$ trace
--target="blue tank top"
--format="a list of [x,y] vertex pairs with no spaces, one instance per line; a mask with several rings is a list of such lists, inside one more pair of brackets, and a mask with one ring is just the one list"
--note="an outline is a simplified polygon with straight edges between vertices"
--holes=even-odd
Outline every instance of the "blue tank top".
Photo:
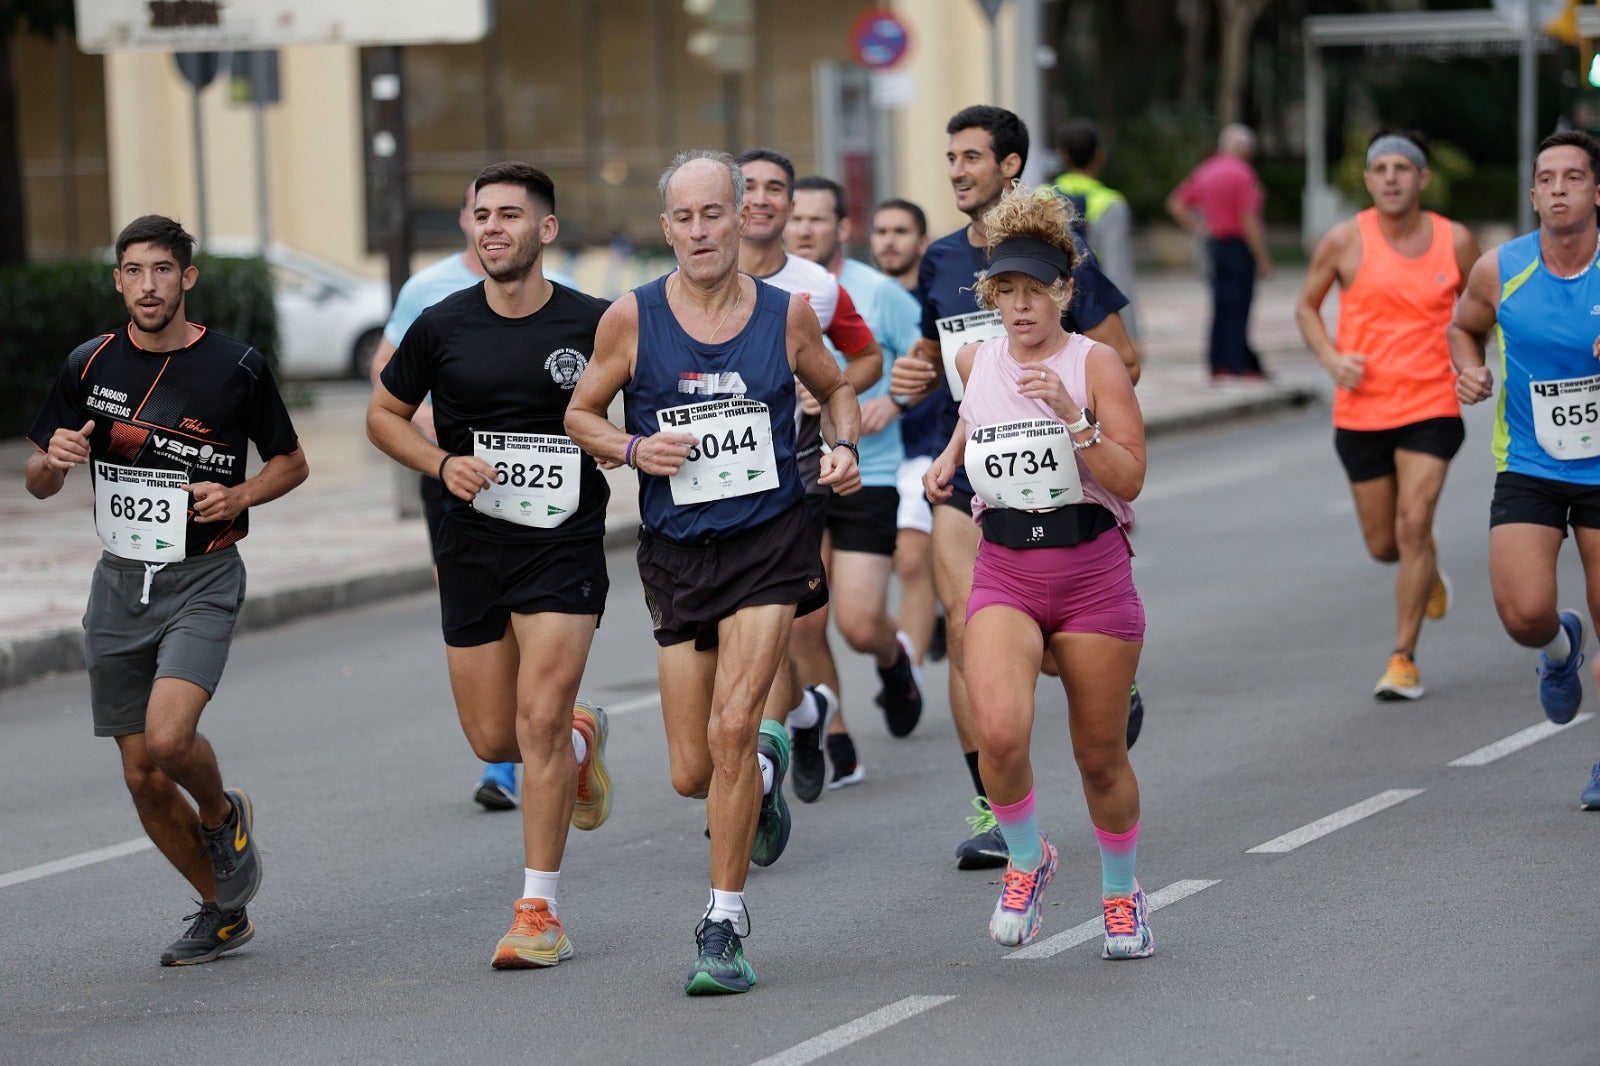
[[[1533,384],[1600,375],[1600,364],[1594,357],[1593,346],[1600,329],[1600,268],[1593,263],[1579,278],[1561,279],[1546,269],[1541,259],[1538,230],[1504,243],[1498,251],[1500,294],[1496,331],[1500,355],[1500,389],[1493,445],[1496,470],[1586,485],[1600,485],[1600,456],[1562,460],[1547,453],[1536,438],[1532,394]],[[1569,424],[1575,434],[1600,432],[1600,428],[1581,402],[1575,405],[1577,420]]]
[[787,358],[786,325],[790,293],[755,279],[756,309],[743,329],[728,341],[708,344],[687,335],[666,303],[666,275],[633,291],[640,310],[635,374],[624,390],[625,425],[629,433],[652,435],[660,429],[657,416],[659,410],[718,399],[741,398],[762,402],[770,409],[773,448],[779,484],[777,489],[686,506],[673,502],[669,478],[639,473],[641,521],[651,532],[675,540],[695,542],[725,538],[778,516],[800,501],[805,490],[796,465],[795,378]]

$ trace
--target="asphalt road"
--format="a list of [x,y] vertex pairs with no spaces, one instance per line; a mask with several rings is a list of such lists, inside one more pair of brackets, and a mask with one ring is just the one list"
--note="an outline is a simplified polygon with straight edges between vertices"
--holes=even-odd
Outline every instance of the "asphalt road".
[[[1475,411],[1440,511],[1439,541],[1458,596],[1448,619],[1426,627],[1419,659],[1428,696],[1417,704],[1378,704],[1369,697],[1392,640],[1391,574],[1364,558],[1323,409],[1263,423],[1157,442],[1135,536],[1136,574],[1151,619],[1140,677],[1150,714],[1134,758],[1144,796],[1139,879],[1156,898],[1154,959],[1116,964],[1099,959],[1098,908],[1098,862],[1066,740],[1060,690],[1043,683],[1035,757],[1041,821],[1063,852],[1035,957],[1009,957],[984,931],[998,888],[992,872],[957,872],[951,850],[964,833],[969,787],[943,701],[944,667],[929,668],[930,711],[911,739],[891,740],[869,701],[875,685],[864,659],[844,660],[846,703],[867,768],[866,783],[801,806],[786,856],[749,880],[757,987],[749,996],[690,1001],[681,992],[708,877],[701,806],[671,792],[655,703],[652,645],[630,557],[612,555],[613,598],[590,663],[584,692],[613,708],[609,760],[619,791],[610,823],[570,841],[559,904],[578,956],[553,971],[492,972],[487,961],[521,887],[518,816],[484,814],[468,798],[477,769],[451,711],[433,601],[423,596],[243,637],[203,727],[221,753],[227,780],[251,791],[267,867],[252,944],[210,966],[162,970],[155,958],[181,928],[186,886],[141,839],[110,744],[90,737],[83,675],[44,680],[0,698],[0,1062],[539,1063],[946,1063],[1014,1056],[1037,1062],[1592,1064],[1600,1061],[1598,815],[1576,809],[1600,736],[1588,719],[1494,759],[1452,762],[1540,723],[1533,653],[1513,647],[1494,619],[1485,570],[1489,473],[1487,410]],[[47,864],[126,844],[128,853],[56,872]],[[1565,598],[1581,606],[1581,578],[1571,552],[1562,561]]]

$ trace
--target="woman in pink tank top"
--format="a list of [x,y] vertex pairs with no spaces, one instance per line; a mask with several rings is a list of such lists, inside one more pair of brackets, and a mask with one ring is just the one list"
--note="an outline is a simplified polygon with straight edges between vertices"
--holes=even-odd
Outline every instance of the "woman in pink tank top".
[[1144,424],[1127,371],[1115,350],[1062,328],[1061,314],[1072,296],[1071,272],[1079,257],[1067,202],[1050,191],[1018,188],[1007,193],[983,218],[990,266],[976,286],[980,304],[1000,312],[1006,335],[961,349],[956,361],[966,387],[956,431],[923,480],[933,502],[950,496],[949,481],[963,463],[975,490],[974,517],[984,529],[967,610],[966,677],[977,726],[980,774],[1011,857],[989,925],[990,937],[1005,945],[1027,943],[1041,931],[1040,898],[1057,865],[1057,849],[1037,828],[1030,749],[1035,714],[1034,691],[1044,651],[1053,656],[1066,690],[1071,741],[1101,856],[1106,958],[1140,958],[1153,953],[1145,899],[1133,873],[1140,810],[1138,787],[1127,753],[1128,696],[1142,648],[1145,615],[1131,576],[1131,549],[1125,534],[1145,473]]

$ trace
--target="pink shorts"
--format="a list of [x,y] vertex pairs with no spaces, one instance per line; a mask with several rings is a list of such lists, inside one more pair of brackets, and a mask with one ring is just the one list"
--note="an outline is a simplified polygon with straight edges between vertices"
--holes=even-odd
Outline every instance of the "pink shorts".
[[985,540],[981,542],[966,614],[968,621],[982,608],[997,605],[1012,607],[1033,619],[1046,637],[1055,633],[1097,633],[1132,642],[1142,642],[1145,628],[1145,613],[1131,575],[1131,548],[1123,532],[1113,529],[1085,543],[1067,547],[1013,550]]

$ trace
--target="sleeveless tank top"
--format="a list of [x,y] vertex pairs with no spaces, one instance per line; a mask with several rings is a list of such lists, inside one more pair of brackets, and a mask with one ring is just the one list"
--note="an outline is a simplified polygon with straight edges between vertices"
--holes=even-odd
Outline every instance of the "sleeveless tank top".
[[666,276],[633,290],[640,310],[635,374],[624,390],[625,425],[629,433],[652,435],[659,430],[659,410],[720,399],[744,398],[766,404],[769,409],[778,488],[686,506],[673,502],[670,479],[639,472],[641,520],[650,532],[675,540],[694,542],[723,538],[771,520],[801,500],[804,490],[795,461],[795,378],[787,357],[786,324],[790,294],[757,280],[755,310],[742,330],[725,342],[701,343],[684,331],[666,302]]
[[[1064,347],[1046,359],[1023,366],[1011,356],[1007,337],[1001,336],[981,343],[976,350],[960,407],[960,418],[969,432],[978,426],[1035,419],[1062,421],[1046,402],[1021,396],[1018,391],[1022,373],[1046,367],[1059,374],[1069,394],[1080,407],[1087,406],[1086,360],[1094,341],[1078,333],[1068,333]],[[1097,481],[1075,448],[1073,454],[1086,502],[1098,503],[1110,511],[1124,530],[1130,528],[1134,515],[1132,505],[1109,491]],[[975,521],[980,518],[986,504],[976,494],[971,505]]]
[[1356,389],[1336,389],[1332,424],[1341,429],[1363,431],[1387,430],[1432,418],[1460,416],[1446,333],[1454,308],[1460,277],[1449,219],[1430,212],[1432,239],[1428,250],[1417,259],[1399,255],[1386,240],[1380,228],[1376,209],[1369,208],[1355,216],[1362,243],[1361,263],[1352,284],[1341,294],[1336,339],[1341,352],[1367,356],[1362,378]]

